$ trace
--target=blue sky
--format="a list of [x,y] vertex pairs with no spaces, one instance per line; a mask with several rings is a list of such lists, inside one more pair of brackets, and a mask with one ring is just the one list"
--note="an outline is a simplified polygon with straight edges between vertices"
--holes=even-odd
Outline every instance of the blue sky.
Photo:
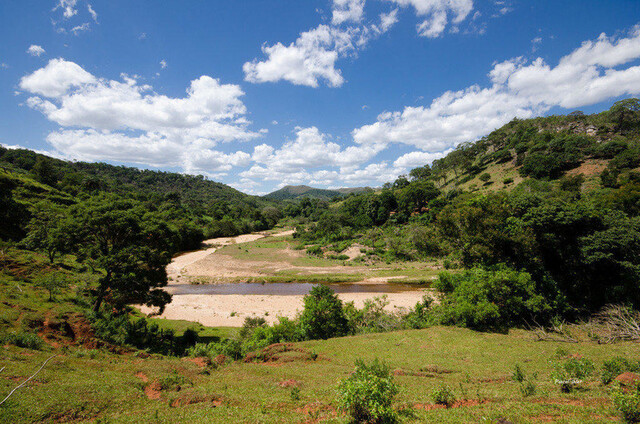
[[552,1],[498,0],[459,0],[155,1],[20,0],[0,2],[0,144],[25,147],[67,159],[97,161],[205,175],[249,193],[262,194],[288,184],[306,184],[321,187],[377,186],[445,154],[461,142],[475,140],[516,117],[524,118],[580,110],[591,113],[607,109],[617,99],[640,95],[640,0],[574,0]]

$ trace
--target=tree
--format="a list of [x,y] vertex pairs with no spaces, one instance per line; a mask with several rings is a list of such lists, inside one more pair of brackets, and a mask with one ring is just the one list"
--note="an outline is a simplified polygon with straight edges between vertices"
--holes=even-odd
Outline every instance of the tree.
[[35,282],[36,285],[48,291],[49,295],[49,301],[54,301],[54,295],[59,293],[61,289],[67,287],[68,283],[64,275],[57,273],[49,273],[49,274],[40,276]]
[[23,205],[18,203],[13,199],[12,192],[16,184],[10,179],[0,174],[0,223],[0,239],[7,239],[18,240],[25,236],[22,227],[24,219],[27,213]]
[[57,177],[56,172],[49,159],[39,155],[32,170],[32,171],[35,176],[37,181],[51,186],[55,185],[57,181]]
[[423,166],[424,167],[419,167],[414,169],[410,171],[409,175],[413,182],[414,181],[425,180],[429,178],[432,174],[431,169],[428,164]]
[[304,309],[300,317],[300,327],[306,339],[325,339],[342,336],[348,334],[348,322],[343,309],[342,302],[331,288],[325,285],[316,285],[311,290],[309,294],[304,297]]
[[171,301],[171,296],[160,288],[167,285],[166,265],[171,261],[167,243],[171,238],[170,230],[162,223],[145,214],[143,209],[135,202],[122,200],[114,195],[102,195],[77,206],[73,213],[77,225],[76,230],[78,258],[82,261],[91,263],[94,267],[103,270],[103,275],[99,278],[98,286],[94,291],[94,311],[99,311],[104,300],[119,310],[130,304],[144,304],[159,307],[161,312],[165,305]]
[[626,130],[638,122],[640,107],[640,100],[636,98],[631,98],[622,100],[615,102],[608,112],[611,120],[617,124],[619,130]]
[[32,212],[32,218],[28,226],[28,234],[23,243],[29,248],[44,251],[49,259],[50,263],[54,263],[56,257],[61,253],[65,251],[68,243],[68,229],[67,216],[64,210],[60,207],[50,202],[42,201],[34,205]]

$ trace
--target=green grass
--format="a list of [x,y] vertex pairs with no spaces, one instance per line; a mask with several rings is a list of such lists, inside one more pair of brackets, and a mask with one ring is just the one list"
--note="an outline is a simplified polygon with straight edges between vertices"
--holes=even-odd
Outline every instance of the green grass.
[[[92,356],[76,354],[76,350],[58,351],[58,356],[26,387],[18,391],[0,410],[0,422],[50,422],[67,420],[136,423],[141,422],[300,423],[318,419],[324,422],[347,423],[347,417],[335,412],[337,383],[351,372],[356,359],[372,360],[376,357],[387,361],[396,373],[395,380],[402,387],[393,407],[410,409],[412,417],[405,422],[485,422],[505,418],[515,423],[546,421],[569,423],[603,423],[617,420],[605,387],[601,386],[596,375],[581,391],[569,395],[561,393],[550,378],[558,348],[567,349],[569,354],[579,354],[594,361],[598,367],[606,359],[616,355],[638,356],[640,347],[633,343],[601,345],[591,342],[572,344],[534,341],[530,332],[514,331],[507,335],[474,332],[466,329],[437,327],[429,329],[366,335],[300,343],[295,346],[320,354],[316,361],[294,352],[273,363],[233,363],[217,369],[205,369],[185,360],[154,355],[146,359],[103,352]],[[5,393],[32,373],[51,354],[13,347],[1,347],[0,366],[7,366],[0,381],[0,393]],[[457,399],[466,399],[472,406],[447,409],[424,410],[432,406],[431,391],[443,385],[451,386]],[[523,399],[518,384],[510,378],[517,363],[528,373],[537,372],[537,394]],[[159,400],[148,399],[144,390],[150,384],[167,380],[180,381],[180,389],[161,390]],[[301,387],[299,400],[292,400],[290,389],[277,385],[284,380],[296,380]],[[210,399],[181,406],[171,407],[175,400]],[[212,408],[211,397],[223,401],[217,408]],[[149,380],[143,383],[140,372]]]
[[[562,394],[551,378],[555,363],[571,355],[579,355],[594,362],[598,371],[604,361],[618,355],[636,359],[640,354],[638,343],[598,344],[583,337],[580,343],[538,342],[530,331],[517,330],[504,334],[481,333],[453,327],[436,327],[428,329],[364,335],[294,344],[296,351],[284,353],[280,359],[266,363],[235,362],[219,367],[204,367],[184,359],[159,355],[117,354],[87,346],[58,347],[48,344],[41,351],[7,345],[0,348],[0,397],[33,374],[48,356],[57,355],[33,380],[14,394],[0,409],[0,423],[48,422],[170,423],[175,422],[206,423],[296,423],[312,422],[347,423],[348,418],[337,410],[336,386],[353,370],[355,359],[371,360],[379,358],[389,363],[401,390],[393,408],[404,409],[405,423],[434,422],[450,423],[469,422],[496,422],[500,417],[515,423],[546,421],[566,423],[604,423],[618,420],[606,387],[601,385],[598,372],[573,394]],[[74,292],[72,287],[55,302],[46,302],[47,294],[33,286],[30,279],[38,274],[64,270],[80,281],[93,275],[74,267],[72,257],[52,267],[38,254],[13,250],[4,256],[0,273],[0,330],[5,331],[28,331],[35,335],[39,330],[33,323],[46,317],[57,319],[66,314],[82,311],[83,307],[72,302]],[[155,323],[180,333],[191,326],[206,340],[234,336],[236,329],[206,327],[185,321],[153,319]],[[433,409],[432,391],[444,385],[452,388],[457,399],[466,400],[466,406],[448,409]],[[510,377],[517,364],[528,375],[537,374],[535,395],[523,397],[520,385]],[[300,387],[299,400],[278,383],[294,379]],[[149,398],[150,390],[164,383],[157,399]],[[415,278],[397,265],[384,271],[388,273],[401,272]],[[412,273],[422,272],[417,265]]]

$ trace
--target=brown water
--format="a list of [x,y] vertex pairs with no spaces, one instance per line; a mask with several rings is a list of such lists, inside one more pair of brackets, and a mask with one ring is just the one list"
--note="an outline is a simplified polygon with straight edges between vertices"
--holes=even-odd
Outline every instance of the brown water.
[[[184,284],[172,285],[172,294],[179,295],[290,295],[304,295],[308,294],[312,287],[318,284],[310,283],[231,283],[229,284],[208,284],[200,285]],[[331,283],[326,285],[333,289],[337,293],[377,293],[381,294],[423,290],[425,287],[412,284],[391,283],[383,284],[351,283]]]

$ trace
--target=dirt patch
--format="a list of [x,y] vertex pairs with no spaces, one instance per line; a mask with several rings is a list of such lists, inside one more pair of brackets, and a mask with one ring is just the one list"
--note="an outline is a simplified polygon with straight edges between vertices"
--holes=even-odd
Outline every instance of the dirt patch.
[[632,387],[637,386],[640,382],[640,375],[636,373],[629,372],[625,372],[617,376],[615,379],[620,385],[628,387]]
[[176,399],[171,402],[170,405],[172,407],[183,407],[194,404],[203,403],[207,403],[211,407],[218,407],[223,404],[223,400],[221,396],[215,395],[183,395]]
[[360,244],[355,244],[341,252],[341,253],[349,257],[349,261],[353,260],[358,257],[363,255],[361,251],[361,249],[365,248],[366,247]]
[[[461,400],[457,401],[452,405],[448,408],[461,408],[475,406],[487,403],[489,402],[486,400],[478,401],[480,400]],[[440,409],[447,409],[447,406],[438,404],[430,404],[416,403],[412,406],[416,409],[427,410],[425,411]]]
[[302,386],[302,383],[296,380],[292,379],[288,379],[277,383],[278,386],[284,388],[294,387],[298,388]]
[[435,365],[430,365],[420,368],[420,372],[424,372],[436,374],[450,374],[455,372],[455,371],[439,367]]
[[159,381],[155,380],[154,382],[145,386],[144,391],[144,392],[148,399],[153,400],[159,400],[161,396],[161,389],[162,391],[161,385]]
[[407,376],[428,377],[437,377],[437,374],[428,372],[399,369],[396,369],[391,373],[395,376]]
[[149,380],[147,376],[142,372],[138,372],[135,376],[142,380],[142,382],[146,383]]
[[582,174],[587,177],[594,176],[601,174],[603,170],[607,167],[608,161],[599,159],[587,159],[578,167],[571,170],[566,173],[567,176],[572,176]]
[[203,357],[198,357],[194,358],[182,358],[183,361],[185,361],[193,363],[199,366],[200,367],[204,368],[211,364],[211,362],[209,358]]

